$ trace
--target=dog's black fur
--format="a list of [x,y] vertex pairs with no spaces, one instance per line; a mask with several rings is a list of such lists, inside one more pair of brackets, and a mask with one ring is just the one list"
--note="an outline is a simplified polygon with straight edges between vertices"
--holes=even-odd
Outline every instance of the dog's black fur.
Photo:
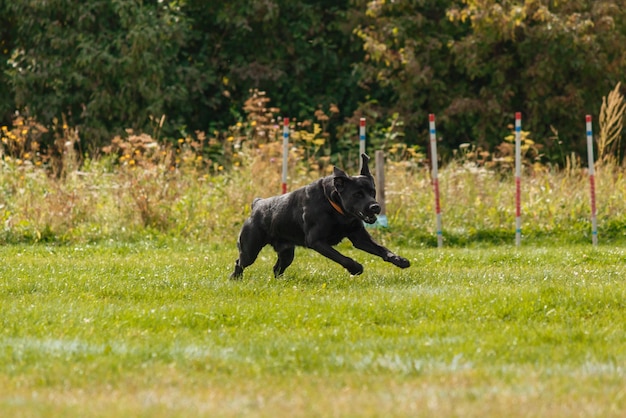
[[401,268],[408,268],[410,264],[408,260],[395,254],[386,248],[376,243],[365,229],[363,222],[374,224],[381,209],[375,198],[376,194],[374,180],[368,168],[369,156],[362,154],[362,168],[359,176],[350,176],[336,167],[332,175],[320,179],[306,186],[289,193],[264,199],[256,198],[253,203],[251,215],[244,223],[238,239],[239,257],[230,278],[237,279],[242,277],[244,269],[255,261],[262,248],[270,243],[278,254],[278,259],[273,268],[275,277],[280,276],[293,261],[295,246],[304,246],[312,249],[340,264],[352,274],[357,275],[363,273],[363,266],[352,259],[343,255],[332,247],[347,237],[355,247],[375,255]]

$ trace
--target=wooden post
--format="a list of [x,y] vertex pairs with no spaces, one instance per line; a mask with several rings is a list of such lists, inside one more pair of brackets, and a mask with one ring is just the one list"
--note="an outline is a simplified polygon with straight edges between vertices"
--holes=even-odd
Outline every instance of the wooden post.
[[379,226],[386,227],[388,226],[388,222],[386,214],[385,188],[384,167],[384,152],[381,150],[377,150],[375,153],[376,181],[377,181],[377,200],[381,207],[381,212],[378,218],[377,223]]

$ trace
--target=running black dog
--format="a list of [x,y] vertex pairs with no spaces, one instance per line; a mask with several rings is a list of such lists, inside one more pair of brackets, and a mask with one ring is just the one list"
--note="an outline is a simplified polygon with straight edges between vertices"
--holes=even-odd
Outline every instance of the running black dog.
[[363,222],[374,224],[381,209],[375,198],[376,193],[374,180],[368,168],[369,156],[362,154],[362,168],[359,176],[349,176],[343,171],[335,167],[333,174],[287,194],[263,199],[258,198],[254,200],[250,217],[245,221],[238,239],[239,257],[230,278],[241,279],[245,268],[253,263],[264,246],[270,244],[278,254],[278,259],[273,268],[275,277],[280,276],[293,261],[295,246],[304,246],[312,249],[340,264],[354,276],[363,273],[363,266],[352,259],[343,255],[332,247],[347,237],[355,247],[375,255],[401,268],[408,268],[410,264],[408,260],[395,254],[386,248],[376,243],[365,229]]

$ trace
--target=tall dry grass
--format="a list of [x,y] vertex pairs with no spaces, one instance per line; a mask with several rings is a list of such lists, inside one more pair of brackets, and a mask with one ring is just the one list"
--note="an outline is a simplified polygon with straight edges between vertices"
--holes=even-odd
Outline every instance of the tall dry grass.
[[[44,153],[40,148],[39,138],[45,128],[29,118],[17,117],[12,127],[3,127],[0,168],[0,242],[83,242],[109,240],[134,240],[157,236],[168,236],[217,243],[233,243],[254,198],[280,193],[282,130],[276,109],[269,108],[265,95],[253,92],[248,107],[248,118],[224,132],[208,136],[200,131],[173,141],[159,140],[158,135],[129,132],[123,137],[117,137],[96,157],[90,157],[79,151],[77,132],[63,124],[53,152]],[[512,242],[514,235],[514,182],[510,161],[511,146],[506,141],[493,153],[463,145],[454,159],[440,169],[441,204],[443,212],[444,240],[447,245]],[[566,241],[591,241],[589,183],[585,165],[573,157],[566,167],[558,170],[538,162],[538,145],[524,133],[524,174],[522,180],[522,231],[525,242]],[[434,201],[428,164],[423,155],[391,141],[385,149],[387,158],[385,170],[387,206],[390,229],[372,231],[381,241],[392,240],[409,245],[435,245],[434,220]],[[290,148],[289,188],[293,190],[329,173],[338,157],[331,155],[323,125],[325,113],[320,110],[317,122],[297,122],[293,124]],[[596,177],[600,242],[626,241],[626,169],[614,160],[606,159]],[[343,168],[354,174],[359,160],[355,158],[341,160]]]
[[617,83],[614,89],[605,97],[603,97],[599,118],[600,131],[597,139],[598,159],[600,164],[607,162],[614,163],[619,160],[619,156],[622,134],[624,126],[624,119],[626,112],[626,101],[620,91],[621,83]]

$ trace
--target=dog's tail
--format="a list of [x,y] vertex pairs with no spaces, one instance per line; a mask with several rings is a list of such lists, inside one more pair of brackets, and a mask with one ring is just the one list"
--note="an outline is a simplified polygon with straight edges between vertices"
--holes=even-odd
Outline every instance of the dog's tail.
[[257,197],[257,198],[254,199],[252,203],[251,208],[254,209],[255,205],[261,200],[263,199]]

